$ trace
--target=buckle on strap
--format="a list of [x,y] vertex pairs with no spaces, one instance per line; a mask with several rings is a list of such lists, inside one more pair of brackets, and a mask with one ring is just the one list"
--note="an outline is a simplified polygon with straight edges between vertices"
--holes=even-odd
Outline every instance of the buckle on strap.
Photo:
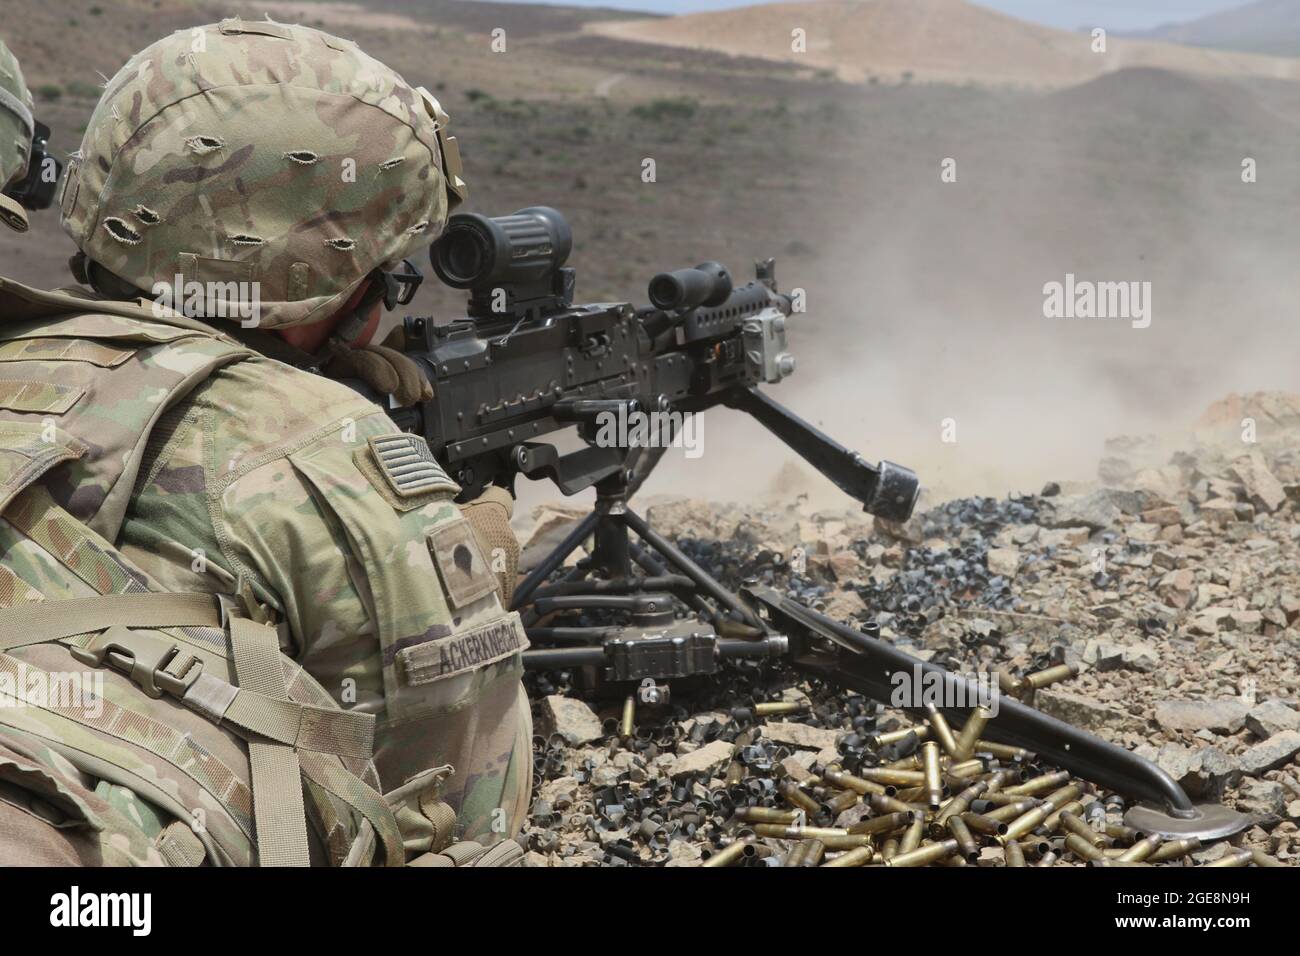
[[109,666],[125,674],[150,697],[156,699],[167,693],[177,697],[183,696],[202,671],[202,665],[193,655],[182,651],[178,643],[116,625],[96,635],[83,647],[69,647],[72,656],[81,663],[96,667]]

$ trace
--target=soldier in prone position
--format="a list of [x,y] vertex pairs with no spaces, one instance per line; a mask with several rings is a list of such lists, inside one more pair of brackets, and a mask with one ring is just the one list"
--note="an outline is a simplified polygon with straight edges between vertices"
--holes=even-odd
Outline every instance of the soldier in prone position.
[[399,354],[371,343],[398,261],[434,240],[465,191],[456,145],[437,100],[346,41],[309,28],[234,19],[165,37],[133,57],[107,85],[61,187],[61,224],[80,250],[71,263],[84,288],[46,293],[0,278],[0,697],[14,698],[0,710],[0,863],[459,864],[514,862],[531,783],[531,722],[520,679],[525,640],[518,616],[502,608],[516,544],[508,534],[508,494],[459,508],[457,490],[418,437],[402,434],[379,408],[344,386],[278,358],[334,359],[407,404],[430,393]]

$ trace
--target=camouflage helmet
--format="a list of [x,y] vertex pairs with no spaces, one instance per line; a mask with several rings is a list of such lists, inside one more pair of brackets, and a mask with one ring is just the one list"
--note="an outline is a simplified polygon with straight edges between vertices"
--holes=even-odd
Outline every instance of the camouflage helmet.
[[278,328],[316,321],[333,313],[373,270],[392,265],[437,238],[451,209],[466,196],[455,139],[446,134],[447,117],[435,99],[347,41],[308,27],[235,19],[177,32],[137,53],[109,82],[90,120],[80,150],[69,164],[62,195],[62,224],[86,258],[146,294],[161,282],[167,285],[254,283],[237,287],[255,294],[261,328]]
[[[22,180],[28,169],[34,128],[33,101],[16,59],[4,43],[0,40],[0,190]],[[23,207],[14,199],[0,193],[0,221],[19,231],[26,231],[29,225]]]

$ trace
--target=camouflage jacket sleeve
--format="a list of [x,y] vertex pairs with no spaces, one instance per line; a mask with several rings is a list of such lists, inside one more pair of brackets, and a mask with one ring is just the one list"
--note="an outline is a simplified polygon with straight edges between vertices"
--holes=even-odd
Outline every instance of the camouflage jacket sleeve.
[[406,440],[387,416],[343,386],[258,358],[223,368],[168,416],[153,443],[157,457],[146,464],[119,544],[127,555],[169,589],[229,591],[241,577],[279,610],[287,626],[291,654],[343,705],[378,714],[376,763],[387,786],[429,766],[455,765],[454,802],[475,803],[477,825],[505,804],[513,817],[527,790],[530,728],[520,684],[523,627],[499,603],[489,555],[483,555],[453,498],[455,487],[433,466],[424,471],[434,480],[403,489],[384,477],[374,439]]

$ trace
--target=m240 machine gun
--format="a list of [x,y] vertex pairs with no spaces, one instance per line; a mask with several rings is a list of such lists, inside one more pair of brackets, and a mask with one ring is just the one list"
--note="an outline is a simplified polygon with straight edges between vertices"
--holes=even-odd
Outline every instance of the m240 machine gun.
[[[936,672],[946,701],[978,701],[977,688],[965,679],[905,654],[881,639],[874,623],[858,631],[761,586],[730,591],[629,508],[629,500],[661,458],[667,441],[608,441],[603,424],[655,413],[697,414],[719,405],[745,410],[870,513],[899,522],[910,517],[920,488],[912,470],[884,461],[873,465],[771,399],[760,387],[778,383],[795,371],[785,334],[796,300],[777,289],[773,260],[758,261],[755,279],[738,286],[716,261],[657,275],[649,282],[647,307],[621,303],[574,304],[575,270],[565,265],[572,246],[571,228],[557,210],[538,206],[495,219],[469,214],[455,215],[429,253],[439,279],[470,294],[466,317],[441,326],[425,316],[405,319],[405,351],[432,384],[433,399],[389,412],[400,426],[424,437],[437,460],[471,500],[492,484],[512,489],[517,475],[549,479],[567,496],[594,486],[596,507],[516,587],[511,605],[522,614],[532,646],[524,658],[528,668],[578,671],[594,680],[661,691],[665,682],[714,673],[730,658],[784,658],[800,671],[882,700],[890,700],[893,673]],[[1030,750],[1067,770],[1148,804],[1132,810],[1144,831],[1205,838],[1241,829],[1246,818],[1222,807],[1196,807],[1170,776],[1148,761],[1014,700],[1002,699],[989,738]],[[564,454],[546,438],[576,425],[585,447]],[[568,556],[587,540],[595,541],[589,556],[561,575]],[[965,721],[972,707],[939,707],[950,721]],[[580,617],[610,622],[576,627]]]

